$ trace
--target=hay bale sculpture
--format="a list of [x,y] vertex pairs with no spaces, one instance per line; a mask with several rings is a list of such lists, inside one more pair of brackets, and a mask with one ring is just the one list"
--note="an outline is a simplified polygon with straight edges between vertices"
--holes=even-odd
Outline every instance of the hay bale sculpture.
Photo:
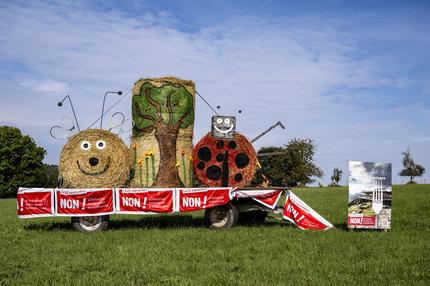
[[[108,131],[100,129],[90,129],[79,132],[71,137],[63,148],[60,156],[59,169],[59,175],[62,182],[60,187],[67,188],[88,188],[123,187],[127,185],[130,173],[130,157],[129,150],[118,136]],[[106,229],[108,224],[109,218],[108,214],[101,216],[77,217],[71,218],[73,228],[79,231],[98,231]]]
[[255,151],[252,145],[245,136],[235,131],[235,118],[226,116],[214,116],[212,119],[212,131],[203,137],[196,145],[193,152],[194,169],[197,179],[203,184],[210,187],[243,187],[250,184],[256,170],[257,158]]
[[195,87],[193,82],[170,77],[159,78],[141,79],[136,82],[133,89],[132,104],[132,116],[134,124],[132,139],[132,168],[134,175],[131,185],[135,187],[175,187],[192,186],[193,170],[192,157],[192,146],[194,115]]
[[126,186],[130,171],[130,155],[128,149],[120,138],[116,135],[108,131],[100,129],[90,129],[79,132],[71,137],[63,148],[60,156],[59,171],[60,178],[62,178],[62,187],[69,188],[90,188]]

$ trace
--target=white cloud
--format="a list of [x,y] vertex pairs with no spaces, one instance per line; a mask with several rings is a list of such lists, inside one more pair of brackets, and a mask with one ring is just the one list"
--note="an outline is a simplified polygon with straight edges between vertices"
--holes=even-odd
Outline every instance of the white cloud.
[[55,81],[50,79],[48,79],[35,85],[33,88],[36,91],[53,93],[62,94],[68,91],[68,87],[67,83]]

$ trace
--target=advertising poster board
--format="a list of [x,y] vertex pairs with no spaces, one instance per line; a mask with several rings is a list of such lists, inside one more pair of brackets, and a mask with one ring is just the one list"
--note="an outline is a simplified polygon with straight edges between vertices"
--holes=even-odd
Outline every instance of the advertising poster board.
[[348,220],[348,228],[386,229],[390,229],[391,225],[391,206],[392,184],[392,180],[391,163],[379,163],[369,162],[349,161],[349,197]]

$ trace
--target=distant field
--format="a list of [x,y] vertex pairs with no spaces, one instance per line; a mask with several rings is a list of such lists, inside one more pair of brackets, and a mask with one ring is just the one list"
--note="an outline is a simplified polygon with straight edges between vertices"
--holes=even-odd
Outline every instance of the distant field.
[[0,285],[60,284],[83,285],[256,285],[313,285],[317,284],[346,285],[430,285],[430,185],[394,186],[393,195],[392,230],[387,232],[375,231],[347,231],[346,226],[347,204],[347,188],[309,188],[292,190],[301,198],[337,227],[331,231],[303,231],[285,222],[268,219],[263,226],[255,227],[240,226],[227,231],[216,231],[203,228],[202,213],[154,217],[132,216],[112,216],[109,231],[98,233],[79,233],[70,230],[70,218],[35,219],[19,220],[16,215],[16,203],[14,199],[0,200]]

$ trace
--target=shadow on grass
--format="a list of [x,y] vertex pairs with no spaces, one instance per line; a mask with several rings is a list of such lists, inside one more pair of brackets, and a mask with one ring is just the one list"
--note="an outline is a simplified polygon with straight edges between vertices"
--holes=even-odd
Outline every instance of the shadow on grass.
[[194,217],[190,215],[170,215],[168,216],[159,216],[143,217],[140,219],[127,219],[129,218],[121,219],[114,219],[109,221],[109,229],[136,229],[134,228],[143,229],[141,228],[148,229],[154,228],[159,229],[187,228],[193,228],[204,227],[204,223],[203,218],[199,217]]
[[348,225],[345,223],[335,223],[333,224],[336,229],[342,230],[346,231],[349,230]]
[[34,231],[72,231],[72,227],[70,222],[33,222],[23,226],[25,230]]
[[[164,216],[152,216],[131,218],[125,217],[115,217],[110,219],[108,226],[108,230],[129,229],[162,229],[195,228],[204,228],[204,221],[203,217],[195,217],[191,215],[168,215]],[[52,221],[50,222],[34,222],[24,225],[24,230],[35,231],[72,231],[72,227],[71,222],[58,222]],[[267,219],[263,224],[255,224],[243,222],[239,222],[237,226],[246,227],[253,227],[257,226],[264,227],[295,227],[291,224],[270,219]]]

